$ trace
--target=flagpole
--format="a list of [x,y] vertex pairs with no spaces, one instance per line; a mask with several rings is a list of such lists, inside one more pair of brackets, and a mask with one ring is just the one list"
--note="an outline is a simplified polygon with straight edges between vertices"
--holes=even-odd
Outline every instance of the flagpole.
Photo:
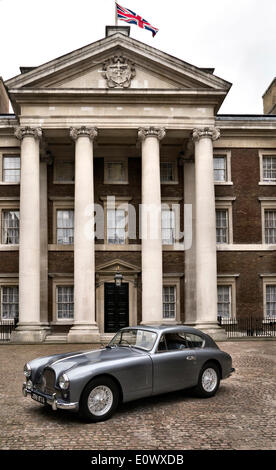
[[118,19],[117,10],[116,1],[115,3],[115,26],[118,26]]

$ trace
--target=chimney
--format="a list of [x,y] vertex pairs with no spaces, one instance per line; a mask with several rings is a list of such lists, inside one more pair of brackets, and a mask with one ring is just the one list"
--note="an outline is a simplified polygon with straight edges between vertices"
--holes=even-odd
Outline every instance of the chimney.
[[105,31],[105,36],[108,37],[117,33],[120,33],[126,36],[129,36],[130,34],[130,26],[106,26]]
[[0,77],[0,114],[8,114],[9,112],[9,100],[4,84],[2,77]]
[[275,77],[263,96],[263,104],[264,114],[276,114],[276,77]]

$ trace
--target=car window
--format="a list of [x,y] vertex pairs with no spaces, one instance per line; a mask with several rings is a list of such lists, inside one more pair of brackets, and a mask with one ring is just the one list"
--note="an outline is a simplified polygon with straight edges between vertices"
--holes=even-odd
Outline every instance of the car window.
[[201,348],[204,346],[205,340],[201,337],[197,335],[188,333],[185,334],[186,338],[187,344],[189,348]]
[[184,335],[180,333],[168,333],[164,335],[168,351],[173,350],[182,350],[187,348],[187,344],[186,339]]
[[158,352],[167,351],[167,347],[164,335],[162,335],[159,341],[158,348]]

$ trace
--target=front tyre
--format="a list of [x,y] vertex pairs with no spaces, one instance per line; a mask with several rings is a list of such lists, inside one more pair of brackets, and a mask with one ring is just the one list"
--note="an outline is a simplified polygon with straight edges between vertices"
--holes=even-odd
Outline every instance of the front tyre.
[[113,380],[106,377],[100,378],[100,377],[91,381],[85,388],[82,395],[80,403],[80,414],[87,420],[93,422],[103,421],[109,419],[116,409],[119,401],[119,393],[117,385],[113,381]]
[[219,369],[217,365],[213,363],[206,363],[203,367],[199,375],[198,383],[195,388],[195,392],[197,396],[203,398],[207,398],[211,397],[215,395],[219,387],[220,381],[220,373]]

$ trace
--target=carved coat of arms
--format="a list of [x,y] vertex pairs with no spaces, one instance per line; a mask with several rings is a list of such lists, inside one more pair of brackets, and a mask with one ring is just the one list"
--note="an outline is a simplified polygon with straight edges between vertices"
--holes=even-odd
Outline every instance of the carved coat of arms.
[[131,61],[126,58],[122,56],[115,56],[110,59],[103,64],[103,76],[107,81],[107,86],[110,88],[116,88],[114,87],[123,88],[128,88],[130,85],[132,80],[136,74],[135,69],[135,65]]

